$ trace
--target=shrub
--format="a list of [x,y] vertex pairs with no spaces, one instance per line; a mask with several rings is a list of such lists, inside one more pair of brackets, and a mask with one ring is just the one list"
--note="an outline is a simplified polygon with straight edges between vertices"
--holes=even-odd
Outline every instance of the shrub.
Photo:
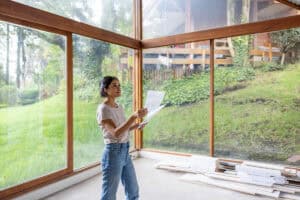
[[[172,80],[165,82],[163,86],[163,89],[166,93],[163,103],[169,105],[181,105],[188,104],[208,99],[210,94],[209,73],[201,73],[203,74],[198,74],[187,78]],[[239,82],[250,80],[254,78],[255,74],[254,70],[251,68],[244,67],[242,68],[217,68],[215,71],[215,90],[214,92],[216,96],[223,93],[226,91],[225,88],[234,86],[239,84]],[[243,87],[236,87],[239,88],[245,88]]]
[[181,105],[195,102],[206,99],[209,97],[209,74],[205,73],[207,74],[201,75],[194,75],[190,77],[181,79],[173,80],[164,83],[163,89],[166,93],[163,103],[169,105]]
[[262,63],[261,64],[259,68],[264,72],[273,71],[283,70],[284,68],[284,66],[276,63],[274,62],[264,62]]
[[34,88],[30,89],[25,89],[19,92],[19,101],[18,103],[22,105],[32,104],[38,101],[39,97],[39,90],[37,89],[33,89]]

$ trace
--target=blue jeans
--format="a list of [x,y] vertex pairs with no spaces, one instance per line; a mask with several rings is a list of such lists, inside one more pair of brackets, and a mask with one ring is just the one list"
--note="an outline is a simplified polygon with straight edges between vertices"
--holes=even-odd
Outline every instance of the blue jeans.
[[106,144],[104,150],[102,158],[102,191],[101,200],[116,200],[116,195],[118,186],[121,179],[123,185],[125,189],[126,200],[138,200],[139,196],[139,189],[136,176],[135,170],[131,159],[129,153],[129,143],[113,143],[109,144]]

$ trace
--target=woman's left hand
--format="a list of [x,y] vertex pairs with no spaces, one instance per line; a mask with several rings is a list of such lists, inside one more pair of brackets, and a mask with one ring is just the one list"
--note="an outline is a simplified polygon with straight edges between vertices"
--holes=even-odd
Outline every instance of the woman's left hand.
[[146,121],[145,121],[141,123],[140,122],[137,128],[141,130],[149,123]]

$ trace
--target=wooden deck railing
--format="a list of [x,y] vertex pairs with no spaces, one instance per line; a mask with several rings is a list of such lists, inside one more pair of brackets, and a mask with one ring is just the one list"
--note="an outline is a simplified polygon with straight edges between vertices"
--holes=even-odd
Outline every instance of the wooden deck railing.
[[[205,69],[210,63],[210,50],[202,48],[158,48],[154,49],[147,49],[143,50],[144,57],[143,62],[144,65],[163,65],[168,66],[169,70],[163,70],[151,69],[149,68],[144,71],[145,78],[159,81],[160,80],[164,80],[172,78],[181,78],[201,71]],[[270,45],[266,46],[258,47],[261,49],[251,49],[250,54],[249,60],[253,63],[257,63],[263,61],[272,61],[274,57],[279,57],[280,53],[278,49]],[[222,46],[220,47],[215,47],[215,65],[219,65],[224,66],[233,65],[233,59],[231,55],[229,47]],[[128,66],[131,59],[128,59],[128,51],[124,51],[121,56],[120,63],[124,66]],[[192,65],[198,65],[197,69],[194,67],[188,67]]]

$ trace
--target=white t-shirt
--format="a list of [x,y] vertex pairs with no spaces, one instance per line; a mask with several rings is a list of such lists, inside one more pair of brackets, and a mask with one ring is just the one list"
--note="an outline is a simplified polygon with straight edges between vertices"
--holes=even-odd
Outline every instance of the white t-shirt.
[[129,141],[129,132],[128,130],[123,133],[117,138],[115,137],[110,133],[106,130],[104,128],[101,123],[101,121],[107,119],[111,119],[117,127],[119,126],[126,121],[125,113],[124,110],[121,105],[119,105],[116,107],[112,107],[103,103],[98,105],[96,116],[97,120],[99,126],[102,130],[105,144],[114,143],[125,143]]

